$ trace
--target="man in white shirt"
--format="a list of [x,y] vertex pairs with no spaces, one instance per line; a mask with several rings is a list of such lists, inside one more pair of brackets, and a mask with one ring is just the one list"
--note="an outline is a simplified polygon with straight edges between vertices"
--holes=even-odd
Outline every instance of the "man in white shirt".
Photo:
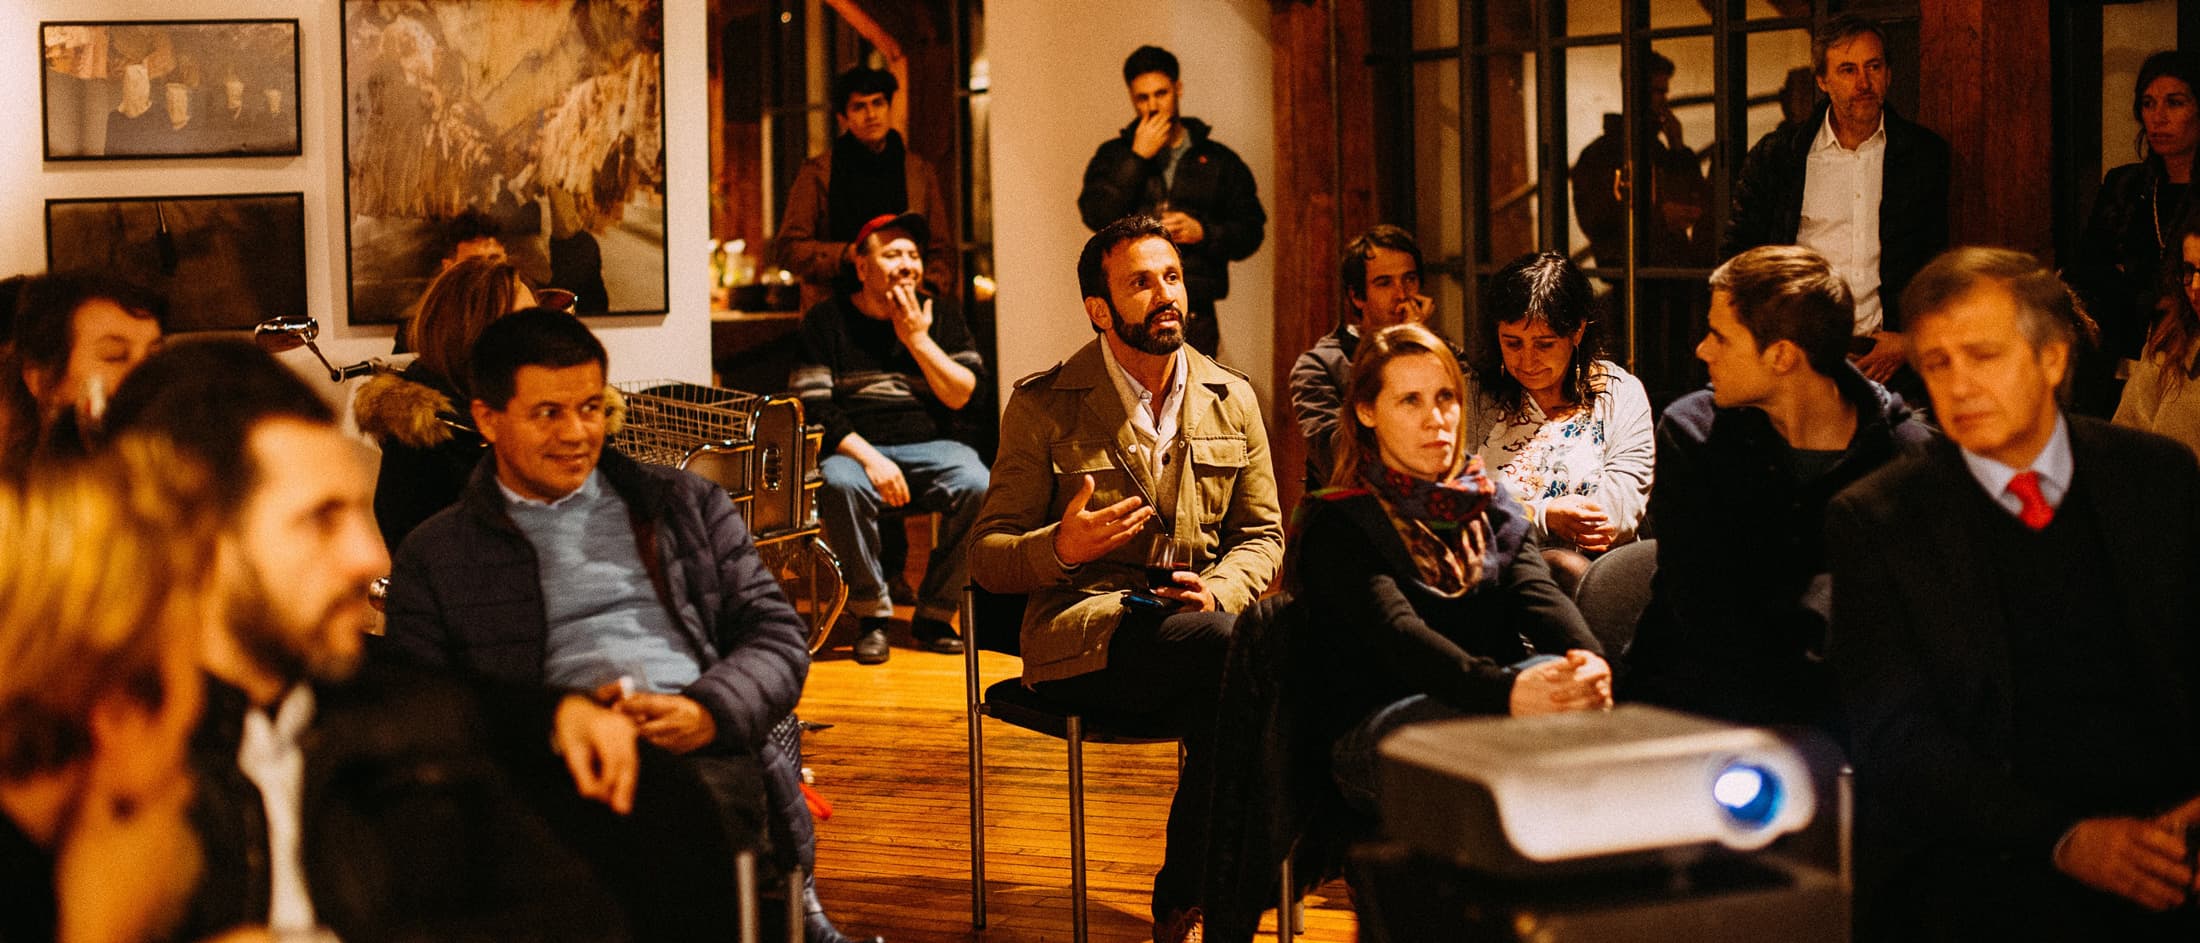
[[[1156,943],[1180,943],[1199,928],[1203,800],[1222,670],[1236,614],[1258,598],[1282,563],[1283,528],[1264,423],[1248,380],[1187,346],[1188,284],[1181,258],[1161,219],[1134,214],[1106,225],[1087,242],[1078,264],[1084,310],[1097,337],[1061,363],[1017,382],[1002,419],[1000,450],[969,553],[969,571],[988,591],[1029,594],[1020,635],[1024,682],[1044,696],[1082,709],[1152,717],[1181,731],[1187,756],[1167,826],[1167,847],[1153,896]],[[1165,566],[1148,554],[1159,542],[1181,553]]]
[[1829,101],[1812,120],[1784,126],[1766,135],[1751,149],[1735,187],[1734,202],[1719,254],[1722,260],[1759,245],[1800,244],[1823,254],[1848,284],[1857,312],[1852,350],[1859,369],[1869,378],[1885,384],[1902,367],[1905,353],[1902,313],[1892,304],[1912,276],[1947,244],[1948,145],[1939,136],[1885,108],[1893,71],[1887,61],[1885,35],[1876,23],[1851,15],[1835,16],[1813,36],[1812,57],[1818,85]]

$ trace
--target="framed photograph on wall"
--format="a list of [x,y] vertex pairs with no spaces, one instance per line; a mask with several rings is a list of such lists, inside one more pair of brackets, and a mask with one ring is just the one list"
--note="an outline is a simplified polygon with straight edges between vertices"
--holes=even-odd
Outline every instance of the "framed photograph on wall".
[[196,196],[60,199],[46,201],[47,267],[52,272],[92,271],[120,278],[161,294],[170,304],[170,332],[248,329],[266,318],[308,314],[303,195],[294,192]]
[[51,161],[244,156],[291,156],[300,154],[299,73],[299,27],[296,19],[260,20],[114,21],[45,22],[40,24],[42,110],[45,159]]
[[463,255],[502,254],[532,286],[570,290],[583,315],[648,315],[667,311],[662,0],[498,2],[478,0],[342,0],[349,319],[354,325],[400,322],[442,268]]

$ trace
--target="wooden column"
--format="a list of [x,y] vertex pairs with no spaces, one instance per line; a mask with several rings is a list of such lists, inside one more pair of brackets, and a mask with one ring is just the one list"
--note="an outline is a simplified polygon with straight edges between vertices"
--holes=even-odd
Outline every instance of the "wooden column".
[[1275,472],[1286,514],[1297,503],[1305,473],[1305,443],[1288,404],[1288,377],[1291,365],[1323,335],[1335,328],[1345,303],[1337,265],[1344,243],[1374,222],[1373,98],[1364,0],[1274,0],[1270,31],[1275,77],[1276,182],[1265,202],[1270,214],[1268,244],[1275,254],[1273,402],[1268,418]]
[[2045,254],[2053,252],[2053,148],[2053,88],[2051,72],[2050,5],[1992,0],[1939,0],[1921,5],[1918,121],[1948,139],[1952,149],[1950,228],[1952,244],[1992,244]]

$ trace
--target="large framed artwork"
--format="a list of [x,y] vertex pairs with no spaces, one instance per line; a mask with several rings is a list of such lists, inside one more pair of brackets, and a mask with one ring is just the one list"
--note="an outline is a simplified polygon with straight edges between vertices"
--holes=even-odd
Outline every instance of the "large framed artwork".
[[267,318],[308,314],[303,195],[292,192],[196,196],[60,199],[46,201],[47,262],[50,272],[92,271],[118,277],[160,293],[170,304],[170,332],[246,329]]
[[44,155],[49,161],[298,155],[300,151],[298,20],[109,21],[46,22],[39,24]]
[[464,254],[503,253],[533,286],[572,290],[581,315],[663,314],[668,298],[661,0],[342,0],[349,315],[352,324],[399,323],[442,267]]

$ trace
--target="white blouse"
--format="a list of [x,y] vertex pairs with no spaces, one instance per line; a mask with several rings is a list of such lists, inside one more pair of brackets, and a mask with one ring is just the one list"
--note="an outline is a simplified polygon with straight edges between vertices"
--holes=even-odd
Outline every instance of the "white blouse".
[[1545,546],[1558,546],[1544,528],[1544,508],[1554,499],[1571,494],[1593,498],[1621,531],[1615,544],[1632,541],[1645,513],[1652,480],[1655,440],[1650,405],[1642,382],[1611,361],[1596,361],[1594,367],[1604,374],[1604,391],[1584,410],[1576,410],[1560,420],[1551,420],[1525,395],[1522,413],[1510,414],[1493,407],[1488,416],[1490,430],[1479,450],[1486,467],[1502,481],[1509,493],[1528,510],[1535,536]]

